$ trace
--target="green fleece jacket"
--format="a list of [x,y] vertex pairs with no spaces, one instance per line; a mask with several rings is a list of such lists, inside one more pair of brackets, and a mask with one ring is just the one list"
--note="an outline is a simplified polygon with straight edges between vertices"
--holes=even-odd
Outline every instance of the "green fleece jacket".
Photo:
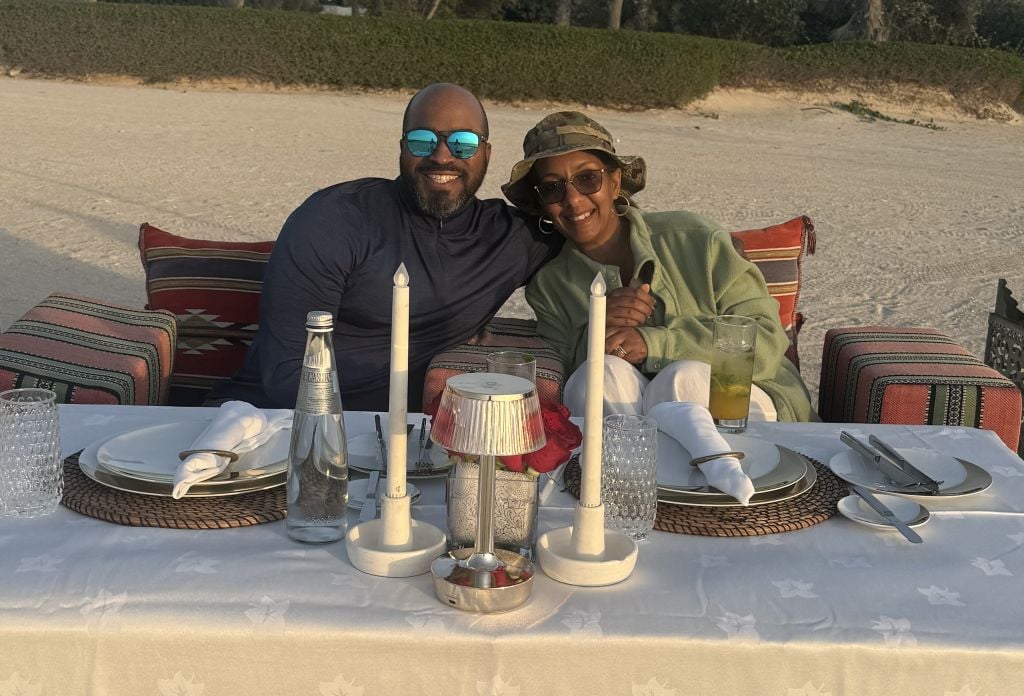
[[[656,302],[649,324],[637,327],[648,345],[648,355],[640,370],[646,374],[655,374],[675,360],[692,359],[711,362],[713,319],[716,315],[733,314],[755,318],[758,324],[755,354],[754,382],[773,399],[780,421],[816,421],[807,390],[795,366],[783,355],[790,344],[779,318],[777,302],[769,295],[761,271],[735,251],[730,235],[705,218],[686,212],[642,213],[632,208],[626,213],[630,228],[630,242],[637,272],[650,260],[654,269],[651,292]],[[536,273],[526,290],[526,299],[537,314],[539,334],[558,352],[569,374],[587,358],[587,332],[590,286],[598,270],[603,272],[609,291],[630,284],[633,278],[622,278],[619,267],[602,265],[584,255],[573,242],[567,240],[560,254]]]

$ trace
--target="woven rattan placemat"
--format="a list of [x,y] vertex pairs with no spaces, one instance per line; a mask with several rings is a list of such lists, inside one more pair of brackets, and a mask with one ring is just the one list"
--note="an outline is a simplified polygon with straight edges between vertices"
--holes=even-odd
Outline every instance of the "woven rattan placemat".
[[[764,535],[806,528],[830,518],[837,512],[837,502],[849,493],[846,484],[821,463],[805,457],[817,470],[817,481],[807,492],[789,500],[747,507],[718,507],[677,505],[658,502],[654,528],[662,531],[707,536],[731,537]],[[582,472],[578,458],[574,458],[566,464],[563,476],[568,491],[578,499]]]
[[129,526],[174,528],[194,530],[236,528],[281,520],[286,517],[286,493],[285,486],[231,496],[174,499],[169,497],[145,495],[117,490],[95,482],[83,473],[78,464],[78,453],[64,459],[64,488],[62,504],[75,512],[106,521]]

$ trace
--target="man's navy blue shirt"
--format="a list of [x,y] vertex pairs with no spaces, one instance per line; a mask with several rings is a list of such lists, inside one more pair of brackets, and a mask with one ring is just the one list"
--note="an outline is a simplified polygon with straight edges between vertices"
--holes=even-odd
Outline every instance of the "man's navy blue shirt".
[[369,178],[338,184],[315,193],[289,216],[278,238],[269,261],[261,295],[259,332],[238,375],[214,389],[211,399],[237,398],[265,408],[294,407],[306,338],[305,317],[310,310],[328,310],[335,316],[334,343],[344,408],[351,410],[386,411],[388,406],[393,275],[403,262],[410,276],[409,410],[419,411],[426,369],[433,356],[476,335],[518,287],[523,286],[540,266],[559,251],[560,235],[541,235],[531,219],[498,199],[471,201],[462,211],[444,221],[424,215],[403,181]]

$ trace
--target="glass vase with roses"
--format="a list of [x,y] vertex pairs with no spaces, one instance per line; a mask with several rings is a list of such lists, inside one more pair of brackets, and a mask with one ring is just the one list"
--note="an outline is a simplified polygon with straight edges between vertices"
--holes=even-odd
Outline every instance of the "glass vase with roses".
[[[538,479],[541,474],[549,474],[566,462],[582,441],[582,432],[570,419],[570,413],[564,405],[546,400],[540,402],[546,441],[545,447],[532,453],[497,458],[494,516],[495,547],[512,551],[532,559],[537,535]],[[449,551],[474,546],[477,526],[477,490],[479,474],[479,457],[448,450],[450,464],[446,497],[448,524]],[[447,417],[447,413],[437,416],[440,395],[427,411],[432,420]]]

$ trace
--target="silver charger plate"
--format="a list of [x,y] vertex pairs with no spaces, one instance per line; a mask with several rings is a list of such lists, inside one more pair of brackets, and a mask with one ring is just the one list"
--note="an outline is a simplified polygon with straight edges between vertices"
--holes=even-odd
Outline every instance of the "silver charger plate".
[[[765,505],[795,498],[809,491],[817,481],[817,472],[813,465],[801,455],[785,447],[777,446],[780,454],[780,462],[787,459],[787,466],[800,465],[803,469],[803,475],[790,485],[785,487],[763,492],[755,492],[749,502],[749,506]],[[742,507],[741,503],[733,497],[712,489],[714,494],[694,494],[659,488],[657,494],[658,501],[674,505],[682,505],[712,507]]]
[[[109,438],[103,438],[86,447],[79,456],[79,467],[86,476],[98,483],[117,490],[145,495],[170,497],[173,490],[173,482],[162,482],[132,478],[107,469],[97,458],[97,451]],[[207,497],[235,495],[269,489],[285,484],[287,479],[287,471],[264,477],[243,477],[204,482],[193,485],[185,497]]]
[[936,492],[920,489],[906,489],[895,484],[870,462],[853,450],[846,450],[835,455],[828,461],[829,468],[838,476],[849,483],[862,486],[872,491],[917,498],[956,497],[980,493],[992,485],[992,477],[988,472],[971,462],[927,449],[915,448],[896,448],[898,452],[927,476],[942,482]]
[[[789,489],[806,475],[807,469],[803,457],[783,455],[779,447],[768,441],[740,434],[722,433],[731,450],[743,452],[745,456],[740,461],[741,468],[750,477],[756,494],[777,490]],[[721,492],[709,485],[702,471],[689,463],[693,457],[680,443],[670,436],[658,431],[658,467],[657,482],[659,490],[695,495],[722,496]]]

